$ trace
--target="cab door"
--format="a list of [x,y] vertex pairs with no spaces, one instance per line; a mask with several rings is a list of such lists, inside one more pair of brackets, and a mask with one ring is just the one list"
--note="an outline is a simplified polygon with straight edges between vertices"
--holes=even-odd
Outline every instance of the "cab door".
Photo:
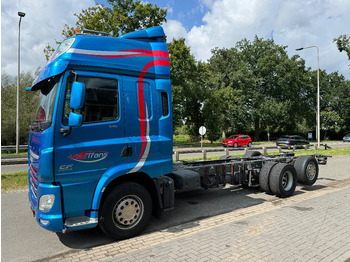
[[[122,80],[120,76],[109,74],[82,72],[77,71],[73,73],[67,72],[64,77],[63,88],[60,94],[59,112],[57,116],[55,137],[54,144],[54,164],[53,169],[55,176],[55,181],[62,184],[65,204],[65,212],[76,210],[78,204],[80,209],[87,209],[91,207],[91,201],[97,182],[106,169],[117,164],[121,165],[125,162],[125,158],[121,154],[126,145],[122,94],[123,94],[122,84]],[[85,84],[85,100],[83,108],[74,112],[82,114],[82,125],[75,127],[68,127],[68,116],[71,111],[70,106],[70,94],[73,80]]]

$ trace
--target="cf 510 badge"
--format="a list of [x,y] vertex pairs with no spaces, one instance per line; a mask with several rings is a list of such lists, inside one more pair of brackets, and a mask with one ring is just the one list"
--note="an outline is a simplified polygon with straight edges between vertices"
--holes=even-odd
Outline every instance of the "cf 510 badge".
[[78,154],[72,155],[69,156],[70,159],[78,162],[89,163],[99,162],[108,157],[108,154],[111,152],[103,151],[85,151],[87,152],[82,152]]

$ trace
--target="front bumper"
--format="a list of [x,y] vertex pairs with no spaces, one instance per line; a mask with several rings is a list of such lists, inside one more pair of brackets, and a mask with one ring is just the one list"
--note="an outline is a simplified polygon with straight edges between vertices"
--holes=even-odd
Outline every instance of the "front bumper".
[[[64,226],[62,213],[61,198],[61,191],[60,186],[56,185],[39,183],[33,173],[32,175],[30,170],[29,175],[29,191],[28,195],[33,215],[36,219],[37,223],[42,227],[48,230],[53,231],[59,232],[63,230]],[[52,207],[49,211],[41,211],[38,206],[40,197],[47,194],[51,194],[55,196],[54,203]]]

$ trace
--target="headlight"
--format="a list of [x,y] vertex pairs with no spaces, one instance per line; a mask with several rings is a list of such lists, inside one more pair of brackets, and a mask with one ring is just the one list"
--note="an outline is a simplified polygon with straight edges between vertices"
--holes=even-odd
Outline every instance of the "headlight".
[[51,194],[49,195],[44,195],[40,197],[39,204],[39,210],[44,211],[49,211],[52,207],[54,203],[55,197],[55,196]]

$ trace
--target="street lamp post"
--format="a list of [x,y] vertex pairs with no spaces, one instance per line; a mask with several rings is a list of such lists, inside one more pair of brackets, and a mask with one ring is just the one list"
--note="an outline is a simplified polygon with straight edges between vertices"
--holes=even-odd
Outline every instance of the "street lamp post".
[[18,16],[20,17],[19,22],[18,44],[18,68],[17,87],[17,101],[16,120],[16,154],[20,153],[19,152],[19,142],[20,124],[20,115],[19,117],[20,111],[20,105],[19,101],[20,97],[20,30],[21,20],[25,15],[25,13],[23,12],[18,12]]
[[307,47],[297,48],[296,51],[300,51],[304,49],[315,48],[316,48],[317,52],[317,134],[316,132],[317,138],[317,147],[320,148],[320,96],[319,79],[319,48],[316,46],[311,46]]

